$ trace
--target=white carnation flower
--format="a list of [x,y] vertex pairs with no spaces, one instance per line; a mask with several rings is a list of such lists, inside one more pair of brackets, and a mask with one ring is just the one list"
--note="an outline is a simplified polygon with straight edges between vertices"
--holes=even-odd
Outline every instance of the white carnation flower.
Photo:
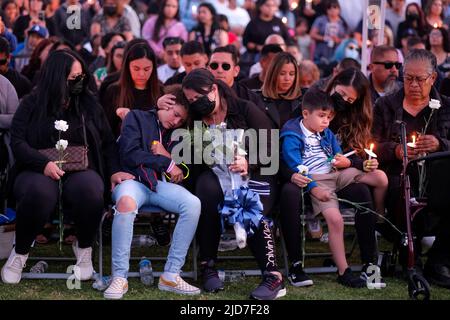
[[55,128],[56,130],[65,132],[68,128],[69,127],[66,121],[62,120],[58,120],[53,124],[55,124]]
[[432,109],[436,109],[436,110],[440,108],[441,106],[441,105],[440,101],[435,99],[431,99],[429,103],[429,107]]
[[298,165],[300,166],[297,166],[298,173],[305,175],[308,175],[309,171],[307,166],[303,165]]
[[57,150],[63,151],[67,148],[68,144],[68,142],[69,141],[65,140],[62,139],[58,141],[55,146]]

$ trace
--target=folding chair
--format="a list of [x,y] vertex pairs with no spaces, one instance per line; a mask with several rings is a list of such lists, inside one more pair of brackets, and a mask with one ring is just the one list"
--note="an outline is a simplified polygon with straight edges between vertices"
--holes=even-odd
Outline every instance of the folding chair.
[[[98,263],[99,277],[102,278],[104,273],[103,268],[103,239],[102,235],[103,231],[103,224],[106,218],[112,215],[112,211],[111,209],[103,215],[101,221],[99,231],[99,256]],[[195,240],[195,236],[192,243],[192,270],[187,272],[182,271],[181,276],[191,278],[197,281],[197,272],[198,268],[197,263],[197,250]],[[138,216],[145,217],[160,213],[165,211],[159,207],[155,206],[146,206],[139,209]],[[168,257],[154,256],[146,257],[152,261],[166,261]],[[129,272],[127,277],[138,277],[140,276],[139,272]],[[153,272],[153,275],[157,277],[161,275],[164,272]],[[130,260],[137,260],[142,259],[139,257],[130,257]]]

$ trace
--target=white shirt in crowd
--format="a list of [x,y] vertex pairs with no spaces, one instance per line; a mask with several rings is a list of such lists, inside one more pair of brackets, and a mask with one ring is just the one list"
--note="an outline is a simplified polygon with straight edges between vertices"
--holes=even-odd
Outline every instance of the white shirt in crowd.
[[240,27],[245,28],[250,21],[250,17],[247,10],[243,9],[243,8],[238,6],[234,9],[230,9],[229,7],[226,8],[226,12],[224,14],[228,17],[229,25],[231,29],[238,27]]
[[184,72],[185,70],[183,66],[177,69],[173,69],[166,64],[162,65],[157,68],[158,79],[163,83],[164,83],[177,72],[180,73]]

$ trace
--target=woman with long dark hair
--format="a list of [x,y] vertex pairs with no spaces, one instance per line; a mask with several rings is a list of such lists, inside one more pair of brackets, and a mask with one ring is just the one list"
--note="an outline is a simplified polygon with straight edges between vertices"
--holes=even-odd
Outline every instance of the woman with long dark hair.
[[57,39],[52,38],[48,39],[43,39],[36,47],[33,51],[28,64],[22,69],[21,73],[29,79],[34,84],[36,79],[35,74],[38,72],[45,61],[53,44],[57,41],[55,40]]
[[[59,50],[51,53],[43,66],[38,84],[34,91],[23,99],[14,116],[11,128],[11,145],[16,161],[16,173],[13,190],[17,205],[16,244],[1,272],[2,282],[14,284],[19,282],[31,246],[35,238],[56,208],[59,194],[58,182],[62,179],[62,195],[64,216],[73,220],[77,230],[77,241],[72,245],[77,260],[76,265],[79,269],[79,280],[88,280],[93,276],[92,253],[92,244],[97,232],[104,206],[104,192],[122,181],[133,178],[131,174],[120,172],[119,161],[115,141],[103,111],[93,95],[87,88],[89,74],[83,61],[76,53],[65,50]],[[60,139],[64,139],[69,146],[88,145],[88,166],[86,170],[76,171],[64,171],[38,149],[55,148],[55,143]],[[68,126],[65,131],[59,133],[55,125],[56,120],[64,120]]]
[[108,87],[103,107],[104,107],[110,124],[116,137],[120,135],[120,130],[121,122],[129,111],[133,109],[149,110],[155,108],[157,100],[161,92],[156,70],[157,64],[155,54],[148,44],[140,42],[129,48],[123,60],[122,67],[122,71],[118,82]]
[[[359,70],[351,68],[343,71],[330,80],[326,90],[333,100],[335,115],[328,128],[337,136],[344,154],[353,150],[357,153],[346,159],[347,165],[361,170],[361,179],[337,192],[337,197],[363,204],[374,211],[373,201],[370,188],[366,183],[379,187],[379,194],[374,194],[375,199],[379,199],[378,206],[383,206],[384,194],[387,184],[386,174],[377,169],[379,163],[373,159],[369,163],[365,157],[364,148],[367,148],[371,138],[372,110],[369,87],[369,82]],[[285,182],[282,188],[280,202],[281,224],[286,242],[289,259],[292,263],[289,275],[290,282],[295,286],[311,285],[311,280],[307,277],[302,268],[301,240],[300,233],[301,228],[299,214],[303,210],[300,206],[302,194],[301,188],[306,186],[303,175],[287,168],[282,163],[280,173]],[[367,277],[367,269],[375,260],[375,216],[357,211],[355,217],[355,226],[363,265],[362,276]],[[340,274],[340,283],[349,286],[355,286],[351,274]]]
[[189,41],[197,41],[203,44],[206,53],[209,57],[212,52],[216,47],[220,47],[224,46],[228,44],[228,34],[225,30],[221,30],[218,22],[216,10],[212,4],[208,3],[201,3],[198,7],[198,13],[197,17],[198,23],[191,31],[189,34]]
[[179,4],[179,0],[163,0],[159,10],[158,15],[150,17],[145,23],[142,30],[142,37],[147,40],[158,58],[162,60],[164,51],[163,44],[164,39],[168,37],[177,37],[187,41],[188,35],[186,28],[180,21]]
[[[427,39],[427,49],[435,55],[437,60],[437,69],[443,79],[450,75],[450,41],[449,37],[448,32],[445,28],[442,27],[438,28],[433,28],[430,32]],[[439,82],[435,85],[439,88]]]
[[[254,129],[261,135],[261,129],[271,130],[270,121],[258,107],[249,101],[239,99],[225,83],[216,79],[207,69],[197,69],[190,72],[185,78],[182,85],[184,94],[190,105],[190,111],[194,120],[198,120],[208,127],[225,123],[228,129]],[[203,164],[193,166],[194,194],[200,199],[202,207],[197,233],[197,237],[200,249],[200,256],[204,290],[208,292],[216,292],[224,288],[223,282],[219,279],[215,264],[221,232],[221,217],[217,207],[224,201],[224,193],[218,179],[213,170]],[[248,244],[257,261],[263,275],[263,282],[250,294],[257,299],[275,299],[286,294],[281,274],[279,273],[273,248],[275,247],[272,232],[267,221],[262,219],[253,235],[248,237]],[[250,179],[258,181],[261,174],[261,165],[258,157],[258,164],[249,164],[245,157],[237,155],[229,167],[230,171],[245,175],[250,175]],[[270,142],[268,138],[265,147],[270,151]]]
[[424,39],[428,33],[430,28],[429,28],[425,19],[425,16],[423,11],[417,3],[411,3],[406,6],[405,14],[406,20],[400,23],[397,30],[396,41],[396,47],[401,49],[401,38],[409,28],[414,29],[420,37]]

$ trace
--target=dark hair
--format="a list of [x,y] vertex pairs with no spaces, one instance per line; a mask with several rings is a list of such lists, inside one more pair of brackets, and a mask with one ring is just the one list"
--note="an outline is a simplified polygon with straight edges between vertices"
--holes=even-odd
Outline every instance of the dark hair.
[[126,39],[124,35],[120,33],[116,32],[110,32],[101,37],[101,44],[100,44],[103,49],[106,49],[110,42],[114,36],[118,36],[122,37],[123,41],[126,41]]
[[443,48],[446,53],[450,52],[450,42],[449,35],[448,31],[444,28],[442,27],[438,27],[440,28],[435,28],[431,29],[427,37],[426,43],[426,47],[429,51],[431,47],[430,42],[430,37],[431,31],[436,30],[434,29],[439,30],[443,38]]
[[182,47],[180,51],[180,55],[182,56],[186,55],[201,54],[205,54],[205,50],[203,44],[197,41],[187,41]]
[[[83,73],[85,77],[83,81],[83,92],[79,95],[80,101],[80,105],[86,105],[82,102],[87,102],[91,103],[95,100],[92,94],[87,87],[90,80],[90,74],[85,63],[81,57],[76,52],[66,49],[51,52],[41,69],[40,77],[36,87],[37,97],[37,104],[41,109],[41,116],[45,117],[51,115],[57,115],[63,107],[68,103],[72,103],[68,90],[67,79],[71,71],[72,66],[76,60],[81,64]],[[74,111],[78,113],[79,109]]]
[[178,37],[165,37],[163,41],[163,47],[165,50],[167,46],[172,45],[179,44],[183,46],[185,42],[184,41],[182,38]]
[[313,88],[308,89],[304,95],[302,101],[302,109],[307,111],[312,112],[316,110],[321,110],[325,111],[329,110],[334,111],[334,106],[330,97],[326,92],[316,87],[311,87]]
[[372,117],[372,106],[370,89],[370,84],[368,80],[360,70],[352,68],[348,68],[340,72],[331,79],[327,85],[326,92],[330,95],[337,85],[347,86],[351,86],[356,90],[358,97],[352,105],[352,107],[344,113],[337,113],[335,118],[346,120],[340,122],[341,124],[339,128],[335,133],[339,135],[342,143],[352,149],[357,150],[360,155],[364,153],[363,149],[366,147],[368,142],[371,138]]
[[228,17],[226,15],[222,14],[218,14],[217,17],[218,22],[222,22],[227,21],[225,22],[229,23]]
[[370,61],[372,62],[376,59],[374,58],[379,58],[388,52],[395,52],[398,54],[396,48],[392,46],[386,45],[379,45],[381,46],[376,46],[372,49],[370,57]]
[[338,0],[327,0],[325,3],[325,8],[326,10],[334,6],[338,6],[336,7],[341,8]]
[[171,85],[164,87],[164,94],[172,94],[175,98],[175,103],[179,105],[181,105],[187,109],[188,109],[189,103],[184,94],[182,89],[182,85],[180,84],[173,84],[175,85]]
[[231,54],[232,59],[234,64],[237,66],[239,63],[239,52],[237,48],[233,45],[227,45],[222,47],[218,47],[213,51],[213,55],[215,53],[227,53]]
[[8,40],[6,39],[2,36],[0,36],[0,53],[4,53],[7,56],[11,55],[10,54],[10,46]]
[[221,107],[230,105],[237,97],[234,91],[226,84],[223,81],[216,79],[210,71],[204,68],[200,68],[191,71],[183,80],[182,85],[182,89],[190,89],[202,95],[205,95],[212,91],[214,84],[217,85],[220,97],[220,103]]
[[[165,21],[166,18],[164,14],[164,10],[168,0],[162,0],[161,4],[160,5],[157,18],[155,23],[153,32],[152,36],[152,40],[156,42],[160,42],[160,38],[159,34],[163,25],[164,25]],[[179,11],[180,13],[180,8],[179,1],[177,0],[178,8],[178,9],[174,18],[178,21],[180,21],[180,16]]]
[[57,50],[59,46],[64,45],[70,48],[71,51],[76,51],[75,48],[71,42],[67,40],[63,39],[57,39],[52,45],[49,51],[49,53],[50,53]]
[[36,73],[41,67],[41,61],[40,56],[43,51],[49,46],[56,42],[57,41],[53,38],[48,38],[50,39],[42,39],[39,43],[34,49],[32,53],[28,64],[22,69],[21,73],[25,76],[31,81],[33,81],[33,79]]
[[117,49],[124,49],[126,46],[126,42],[122,41],[121,41],[117,43],[116,43],[111,50],[110,54],[108,58],[107,67],[107,73],[109,74],[118,71],[115,66],[113,60],[114,54]]
[[[1,10],[4,12],[6,8],[9,4],[14,4],[17,8],[18,10],[19,8],[16,2],[14,1],[16,0],[4,0],[1,6]],[[18,12],[18,16],[20,16],[20,12]]]
[[[419,19],[417,28],[414,29],[417,31],[421,30],[420,31],[425,29],[426,23],[424,12],[418,4],[414,2],[407,4],[405,11],[405,15],[407,15],[408,9],[409,7],[414,6],[417,10],[419,15]],[[407,25],[409,26],[413,26],[412,25],[408,23]]]
[[277,44],[267,44],[262,47],[261,54],[261,58],[269,55],[269,53],[278,53],[283,52],[282,48]]
[[260,9],[262,5],[263,5],[269,0],[257,0],[256,2],[256,6],[255,10],[256,14],[256,17],[259,17],[261,13]]
[[418,44],[425,44],[421,38],[417,36],[413,36],[413,37],[408,38],[407,43],[407,48],[409,49]]
[[[428,16],[430,14],[431,8],[431,7],[436,0],[427,0],[425,7],[423,11],[424,11],[425,16]],[[445,9],[446,11],[444,4],[445,1],[442,1],[442,11],[440,17],[443,20],[445,20]]]
[[356,60],[352,58],[348,58],[348,57],[340,61],[336,67],[337,68],[341,70],[344,70],[352,68],[357,69],[361,69],[361,67],[360,63]]
[[152,72],[147,83],[151,95],[149,99],[152,105],[156,105],[157,98],[159,97],[160,89],[159,81],[157,75],[157,66],[155,53],[151,48],[146,41],[141,43],[140,41],[125,49],[120,78],[119,81],[119,97],[118,106],[133,109],[134,100],[133,91],[134,85],[129,68],[131,62],[138,59],[145,58],[149,59],[152,63]]

